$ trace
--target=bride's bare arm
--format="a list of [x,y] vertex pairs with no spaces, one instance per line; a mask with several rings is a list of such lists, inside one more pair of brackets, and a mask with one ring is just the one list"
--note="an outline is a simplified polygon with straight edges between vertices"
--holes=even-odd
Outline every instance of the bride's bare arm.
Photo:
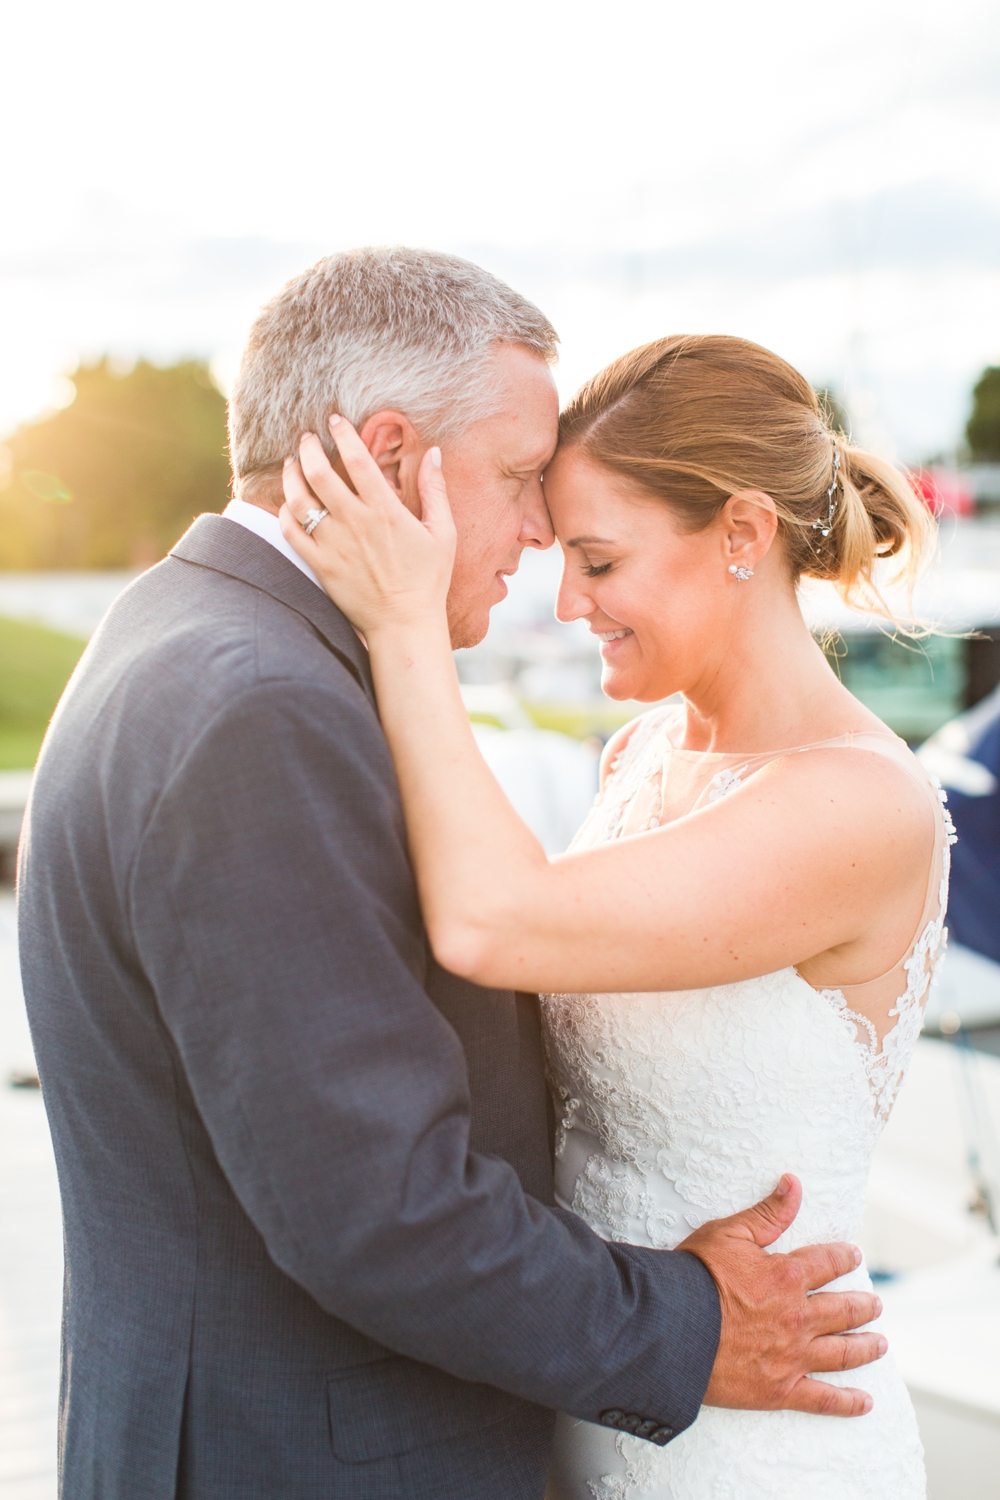
[[[395,760],[422,905],[433,950],[446,968],[484,984],[530,990],[678,990],[740,980],[841,947],[848,956],[869,933],[883,933],[900,898],[901,871],[926,871],[931,837],[926,804],[911,777],[880,755],[829,750],[777,760],[720,803],[665,827],[551,860],[511,807],[477,749],[459,691],[448,632],[445,605],[455,538],[437,449],[426,454],[419,477],[424,516],[418,520],[400,504],[350,424],[343,420],[330,428],[356,494],[338,479],[315,436],[303,438],[299,462],[286,465],[283,531],[367,640],[384,729]],[[308,538],[299,523],[317,498],[331,512]],[[903,905],[900,948],[909,939],[910,904]]]

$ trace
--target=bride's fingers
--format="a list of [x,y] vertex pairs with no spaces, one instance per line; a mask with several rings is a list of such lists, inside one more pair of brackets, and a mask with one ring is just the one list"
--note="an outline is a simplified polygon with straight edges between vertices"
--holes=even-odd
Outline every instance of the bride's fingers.
[[[363,503],[337,473],[330,462],[317,435],[308,431],[302,435],[299,444],[297,464],[312,494],[319,498],[324,506],[332,510],[336,508],[349,511],[352,506]],[[286,474],[290,466],[286,460]]]
[[[285,501],[279,512],[279,524],[285,538],[296,551],[308,561],[315,563],[319,552],[319,545],[315,537],[304,529],[309,519],[310,512],[327,509],[326,500],[318,497],[307,483],[299,461],[292,457],[285,459],[282,478]],[[328,528],[332,525],[333,511],[323,521]],[[336,501],[330,496],[330,503],[335,507]]]
[[441,453],[439,448],[431,447],[423,456],[418,473],[418,489],[422,507],[421,520],[433,537],[441,542],[454,544],[456,532],[441,465]]
[[[351,423],[344,418],[332,413],[328,423],[330,433],[348,475],[358,496],[367,503],[379,508],[388,505],[395,508],[400,503],[377,464]],[[308,462],[304,462],[306,477],[313,483]]]
[[855,1417],[867,1414],[874,1404],[870,1393],[853,1388],[836,1386],[805,1375],[798,1381],[782,1408],[826,1416]]
[[282,485],[286,505],[290,507],[296,519],[305,515],[305,511],[316,506],[317,502],[315,495],[306,482],[299,460],[290,456],[285,459],[282,474]]

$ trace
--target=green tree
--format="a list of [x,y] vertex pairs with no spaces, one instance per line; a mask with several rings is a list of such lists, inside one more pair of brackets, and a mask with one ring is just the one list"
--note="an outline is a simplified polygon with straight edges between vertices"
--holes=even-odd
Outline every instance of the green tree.
[[185,361],[163,369],[141,360],[128,374],[118,375],[107,358],[76,372],[74,403],[45,420],[23,425],[8,442],[3,454],[5,483],[0,496],[0,569],[112,568],[148,565],[163,556],[199,512],[221,510],[228,497],[229,466],[226,454],[225,402],[203,361]]
[[1000,462],[1000,367],[990,365],[984,371],[973,390],[973,410],[966,427],[966,435],[972,458],[980,462]]

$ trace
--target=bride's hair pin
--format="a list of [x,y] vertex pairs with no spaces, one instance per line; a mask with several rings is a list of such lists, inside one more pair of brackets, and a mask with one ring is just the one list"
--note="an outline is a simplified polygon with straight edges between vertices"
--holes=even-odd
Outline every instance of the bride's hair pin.
[[824,539],[829,537],[833,527],[835,510],[837,501],[836,496],[839,483],[840,455],[835,439],[833,439],[833,470],[831,483],[826,493],[827,509],[826,516],[815,519],[812,523],[812,531],[819,531]]

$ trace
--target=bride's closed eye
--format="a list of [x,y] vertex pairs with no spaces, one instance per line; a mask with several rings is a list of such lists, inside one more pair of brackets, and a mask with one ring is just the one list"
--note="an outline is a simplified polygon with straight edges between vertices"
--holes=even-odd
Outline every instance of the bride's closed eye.
[[613,567],[611,561],[600,565],[585,565],[583,570],[588,577],[594,578],[606,573]]

